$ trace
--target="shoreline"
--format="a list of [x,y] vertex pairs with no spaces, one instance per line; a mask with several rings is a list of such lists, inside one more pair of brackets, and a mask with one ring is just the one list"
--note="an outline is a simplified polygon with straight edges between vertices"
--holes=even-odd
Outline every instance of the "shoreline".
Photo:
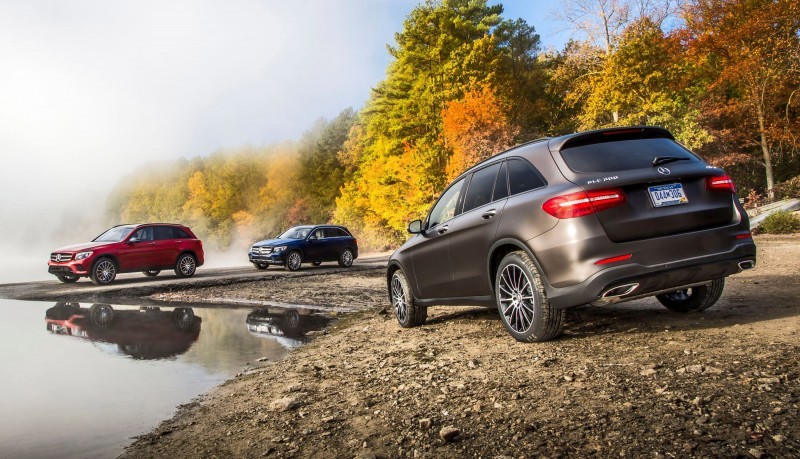
[[[120,457],[401,457],[590,456],[783,456],[800,455],[800,364],[795,357],[800,349],[800,244],[797,236],[756,236],[760,259],[757,269],[730,277],[720,303],[703,314],[670,313],[651,298],[605,307],[583,306],[569,310],[564,337],[547,343],[519,344],[507,335],[494,310],[471,307],[434,307],[424,327],[400,329],[391,313],[378,314],[387,304],[380,269],[333,274],[342,278],[304,276],[205,288],[196,293],[249,298],[264,291],[292,290],[286,294],[313,305],[325,280],[334,280],[323,293],[335,297],[330,305],[357,306],[358,312],[346,314],[328,331],[281,359],[242,373],[181,408],[150,433],[136,438]],[[170,295],[178,300],[186,291]]]

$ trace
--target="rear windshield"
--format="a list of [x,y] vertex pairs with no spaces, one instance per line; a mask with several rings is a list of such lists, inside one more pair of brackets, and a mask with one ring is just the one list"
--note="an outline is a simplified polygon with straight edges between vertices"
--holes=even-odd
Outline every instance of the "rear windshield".
[[671,164],[691,162],[698,162],[699,158],[671,139],[661,138],[654,139],[638,139],[596,143],[561,150],[561,156],[567,164],[573,171],[581,173],[610,172],[654,167],[653,162],[656,157],[666,158],[670,157],[683,159],[663,162],[663,164]]

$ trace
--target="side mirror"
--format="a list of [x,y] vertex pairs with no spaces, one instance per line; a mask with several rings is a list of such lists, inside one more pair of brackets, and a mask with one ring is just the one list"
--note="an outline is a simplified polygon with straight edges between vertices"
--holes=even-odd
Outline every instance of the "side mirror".
[[417,234],[421,232],[422,230],[422,224],[421,220],[418,219],[413,221],[408,224],[407,231],[412,234]]
[[312,235],[308,237],[309,242],[310,241],[314,241],[319,239],[318,238],[316,235]]
[[127,242],[130,244],[136,243],[142,241],[138,238],[137,238],[133,237],[135,238],[130,238]]

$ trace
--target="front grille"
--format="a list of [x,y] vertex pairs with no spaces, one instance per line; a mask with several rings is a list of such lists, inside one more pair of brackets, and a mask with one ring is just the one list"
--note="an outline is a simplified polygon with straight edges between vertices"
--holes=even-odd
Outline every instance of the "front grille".
[[273,251],[273,247],[258,247],[254,249],[254,252],[263,255],[267,255],[272,253]]
[[69,261],[72,259],[73,255],[69,253],[52,253],[50,259],[51,261],[56,262],[64,262]]

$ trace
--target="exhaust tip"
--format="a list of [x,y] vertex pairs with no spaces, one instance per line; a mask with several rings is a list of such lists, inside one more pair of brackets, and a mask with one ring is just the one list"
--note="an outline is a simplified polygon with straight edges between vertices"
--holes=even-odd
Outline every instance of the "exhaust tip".
[[740,270],[747,270],[751,269],[755,267],[755,262],[752,260],[745,260],[747,261],[742,261],[738,263],[738,266]]
[[630,284],[624,284],[607,290],[601,295],[600,300],[613,300],[629,294],[639,287],[639,283],[632,283]]

